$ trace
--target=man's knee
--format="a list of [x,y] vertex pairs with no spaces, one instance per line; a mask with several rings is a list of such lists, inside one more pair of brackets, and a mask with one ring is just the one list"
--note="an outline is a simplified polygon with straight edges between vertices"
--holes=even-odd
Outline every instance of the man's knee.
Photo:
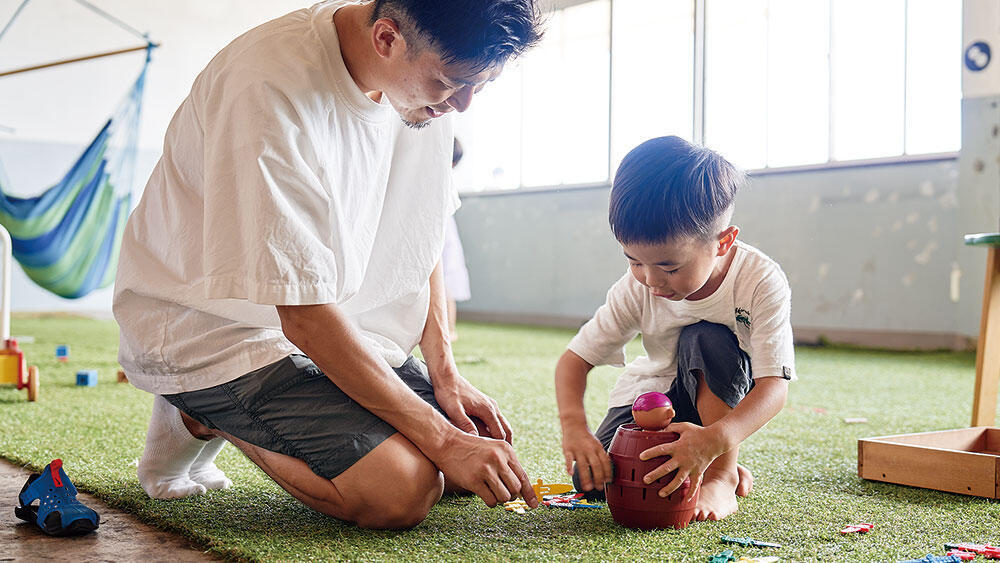
[[351,506],[346,507],[348,518],[362,528],[387,529],[401,529],[412,528],[424,520],[433,506],[442,496],[444,485],[443,476],[429,460],[422,458],[410,460],[379,482],[369,482],[365,484],[366,491],[351,498]]

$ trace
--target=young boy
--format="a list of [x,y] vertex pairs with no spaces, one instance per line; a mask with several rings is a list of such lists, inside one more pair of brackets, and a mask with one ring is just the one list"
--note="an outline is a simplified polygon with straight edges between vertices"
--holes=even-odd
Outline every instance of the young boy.
[[[671,136],[645,141],[624,158],[613,181],[609,214],[611,228],[629,264],[629,271],[609,290],[606,302],[575,336],[556,366],[555,382],[567,471],[572,474],[577,489],[598,494],[614,475],[607,451],[618,426],[632,422],[631,405],[638,395],[651,391],[666,392],[677,413],[667,430],[679,433],[679,440],[641,452],[641,460],[668,455],[664,463],[644,477],[648,484],[677,469],[676,477],[658,492],[665,498],[689,478],[701,491],[694,518],[717,520],[737,511],[737,497],[749,494],[753,476],[737,463],[739,445],[780,411],[786,400],[788,381],[795,379],[788,281],[778,265],[760,251],[736,239],[740,229],[731,224],[734,196],[746,177],[717,153]],[[607,416],[594,434],[588,428],[583,401],[588,371],[600,364],[624,365],[624,346],[640,332],[646,355],[629,362],[611,392]]]

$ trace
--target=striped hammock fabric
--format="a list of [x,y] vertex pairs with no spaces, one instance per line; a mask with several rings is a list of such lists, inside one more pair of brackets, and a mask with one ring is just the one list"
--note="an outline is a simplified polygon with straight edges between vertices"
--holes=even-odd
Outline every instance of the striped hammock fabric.
[[61,181],[37,197],[21,198],[6,195],[7,189],[0,173],[0,223],[11,233],[14,256],[28,276],[41,287],[64,298],[80,298],[99,288],[107,287],[114,282],[121,238],[130,209],[136,159],[142,98],[149,61],[149,55],[134,85],[114,115],[103,127]]

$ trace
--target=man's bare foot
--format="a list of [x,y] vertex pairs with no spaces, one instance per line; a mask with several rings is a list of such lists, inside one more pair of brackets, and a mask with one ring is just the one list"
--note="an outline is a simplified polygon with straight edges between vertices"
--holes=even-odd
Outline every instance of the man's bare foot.
[[715,521],[720,520],[737,511],[738,507],[736,493],[739,477],[729,472],[720,472],[712,471],[710,467],[705,473],[693,519],[697,521],[711,520]]
[[752,490],[754,479],[751,472],[748,469],[741,465],[737,465],[738,477],[738,483],[736,487],[735,494],[739,497],[746,497]]

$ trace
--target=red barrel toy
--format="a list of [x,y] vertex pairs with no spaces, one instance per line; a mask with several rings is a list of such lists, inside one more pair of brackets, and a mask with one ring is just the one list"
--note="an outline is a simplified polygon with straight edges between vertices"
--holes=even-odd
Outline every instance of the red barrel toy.
[[698,491],[688,503],[684,499],[691,486],[690,479],[686,479],[679,488],[666,498],[659,497],[658,491],[671,482],[676,474],[674,471],[647,485],[643,480],[644,476],[669,459],[666,455],[642,461],[638,458],[640,453],[654,446],[675,441],[680,436],[674,432],[642,430],[637,424],[627,424],[618,428],[608,451],[614,466],[614,480],[605,487],[608,505],[614,520],[622,526],[644,530],[668,528],[683,529],[691,521],[698,498]]

